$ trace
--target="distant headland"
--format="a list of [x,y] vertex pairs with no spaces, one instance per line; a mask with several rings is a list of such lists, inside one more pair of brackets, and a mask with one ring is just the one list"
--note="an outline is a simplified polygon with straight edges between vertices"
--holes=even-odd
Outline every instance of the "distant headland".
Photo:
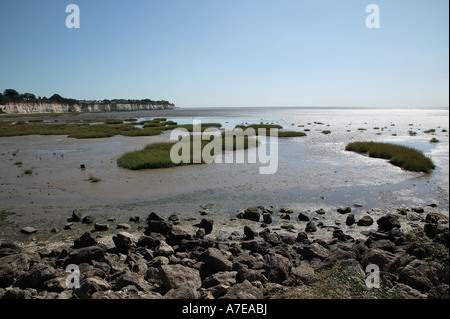
[[13,89],[7,89],[0,93],[0,113],[9,114],[24,114],[47,113],[61,113],[84,112],[122,111],[147,110],[158,109],[156,110],[167,109],[174,109],[175,105],[165,100],[154,101],[150,99],[133,100],[129,99],[95,100],[79,100],[63,97],[58,94],[53,94],[50,98],[37,96],[32,93],[25,93],[21,94]]

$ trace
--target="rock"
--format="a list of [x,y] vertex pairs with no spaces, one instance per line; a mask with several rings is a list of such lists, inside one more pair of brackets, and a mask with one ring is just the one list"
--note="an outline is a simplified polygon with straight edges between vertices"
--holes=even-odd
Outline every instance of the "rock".
[[351,213],[352,210],[351,207],[346,207],[344,208],[339,208],[338,207],[337,212],[341,214],[346,214]]
[[169,244],[173,246],[177,245],[179,244],[181,240],[185,239],[186,240],[191,240],[192,238],[191,234],[188,233],[182,229],[178,227],[174,227],[171,231],[168,237],[167,242]]
[[394,288],[395,292],[399,295],[405,299],[425,299],[427,296],[421,292],[407,285],[401,283],[397,283]]
[[315,282],[318,278],[316,274],[314,269],[310,266],[308,262],[304,261],[302,261],[300,265],[296,267],[293,267],[291,271],[291,276],[295,283],[299,283],[299,282],[304,284],[309,285]]
[[279,215],[279,218],[282,219],[286,220],[290,220],[290,215],[288,214],[283,213]]
[[91,216],[92,215],[88,215],[84,217],[81,222],[85,224],[93,224],[95,221],[96,220],[95,217]]
[[117,225],[116,229],[118,229],[127,230],[131,228],[131,226],[129,224],[121,223]]
[[31,288],[41,290],[43,287],[43,283],[51,279],[55,278],[57,273],[55,269],[47,265],[43,264],[38,264],[19,276],[15,284],[18,288],[24,289]]
[[346,219],[346,224],[347,226],[351,226],[351,225],[355,224],[356,221],[355,216],[354,214],[349,214]]
[[183,286],[188,282],[192,283],[196,290],[200,289],[202,283],[199,271],[196,269],[177,264],[175,265],[162,265],[160,268],[160,276],[162,281],[165,288],[169,290],[174,288],[178,288]]
[[138,223],[140,222],[140,216],[136,215],[132,216],[129,218],[130,223],[131,222]]
[[306,222],[310,221],[310,219],[307,213],[308,212],[301,212],[298,217],[298,218],[300,221],[304,221]]
[[213,229],[214,221],[211,219],[204,219],[206,218],[202,219],[198,225],[199,228],[203,228],[205,231],[205,233],[206,235],[211,233]]
[[401,270],[398,277],[398,281],[402,283],[406,284],[415,289],[426,292],[429,292],[433,286],[441,285],[441,281],[445,275],[445,271],[442,265],[436,262],[428,262],[421,260],[414,260]]
[[126,252],[136,245],[134,243],[135,240],[134,237],[130,234],[126,232],[120,232],[120,233],[116,235],[112,238],[115,245],[119,252]]
[[308,240],[308,236],[306,232],[299,232],[296,239],[296,242],[300,242],[301,243],[305,241],[306,240]]
[[214,271],[231,271],[232,269],[232,264],[221,251],[215,248],[209,248],[200,256],[200,260],[205,262],[207,267],[212,269]]
[[206,234],[206,232],[204,228],[199,228],[196,233],[195,237],[201,239],[203,239]]
[[170,290],[164,295],[164,299],[180,299],[184,300],[195,299],[199,299],[199,295],[197,291],[192,283],[189,282],[184,285]]
[[66,285],[66,278],[54,278],[44,282],[42,285],[42,289],[49,292],[53,292],[58,293],[58,294],[62,292],[67,288]]
[[147,235],[153,232],[155,233],[159,233],[165,236],[168,236],[173,228],[173,226],[168,223],[169,222],[158,220],[148,220],[148,226],[144,234]]
[[200,213],[199,211],[200,215],[205,216],[210,215],[210,211],[207,209],[203,209],[205,210],[201,210]]
[[295,213],[294,212],[294,210],[290,208],[281,208],[280,211],[280,213],[291,214]]
[[246,280],[241,283],[235,285],[228,289],[227,293],[220,299],[262,299],[263,295],[262,291],[258,288],[254,286],[247,280]]
[[36,229],[32,227],[28,226],[21,229],[22,234],[23,233],[29,235],[33,234],[37,232],[37,229]]
[[437,224],[442,217],[439,213],[428,213],[426,216],[425,221],[428,223],[432,223]]
[[18,245],[12,242],[2,242],[4,243],[0,243],[0,258],[7,256],[12,255],[23,253],[25,252],[23,248],[22,248]]
[[236,279],[237,271],[228,271],[224,272],[218,272],[204,279],[203,282],[202,287],[205,288],[209,288],[218,285],[222,285],[231,286],[235,284],[236,284]]
[[94,225],[94,229],[97,231],[105,231],[109,230],[109,225],[105,224],[95,223]]
[[259,234],[249,226],[245,225],[247,226],[244,226],[244,233],[246,237],[246,238],[251,239],[253,239]]
[[397,216],[390,214],[388,214],[383,216],[377,220],[378,227],[380,231],[389,232],[392,228],[396,227],[397,228],[401,228],[401,226]]
[[14,283],[17,271],[12,265],[4,263],[5,264],[2,263],[0,258],[0,288],[5,288],[10,286]]
[[73,225],[73,223],[69,222],[70,223],[66,223],[63,228],[66,230],[68,230],[72,229]]
[[313,221],[309,221],[306,226],[305,231],[306,232],[315,232],[317,231],[317,227],[315,223]]
[[371,248],[375,248],[387,251],[392,253],[396,253],[397,251],[397,247],[392,241],[388,240],[380,240],[373,242],[370,246]]
[[86,247],[70,251],[65,261],[65,266],[69,265],[70,264],[74,264],[78,265],[84,263],[89,263],[93,261],[93,260],[97,261],[101,261],[105,256],[105,255],[102,249],[98,246],[89,246],[91,247]]
[[326,214],[326,212],[323,208],[320,209],[315,211],[315,213],[320,214],[318,215],[322,215]]
[[371,248],[365,253],[363,259],[362,257],[361,263],[364,269],[370,264],[374,264],[378,266],[381,271],[393,273],[397,269],[400,263],[400,258],[396,255],[387,251],[375,248]]
[[162,235],[158,233],[149,233],[151,234],[141,236],[138,240],[137,245],[139,247],[145,247],[151,249],[153,249],[160,245],[160,244],[166,240],[166,238]]
[[83,217],[81,213],[78,209],[74,209],[72,213],[72,219],[70,219],[74,222],[79,222],[81,221]]
[[424,209],[421,207],[415,207],[411,209],[412,211],[420,214],[424,213]]
[[139,274],[128,271],[126,272],[120,276],[114,288],[116,290],[120,290],[125,287],[130,286],[130,285],[135,287],[140,291],[147,291],[151,290],[151,287],[145,279],[140,275]]
[[260,215],[259,208],[255,207],[249,207],[244,211],[243,218],[246,219],[255,221],[259,221],[260,219]]
[[321,260],[325,260],[330,254],[331,252],[327,249],[321,245],[317,243],[312,243],[314,244],[306,245],[304,246],[301,252],[302,257],[306,260],[310,261],[314,258],[317,258]]
[[337,229],[333,231],[333,238],[335,238],[339,240],[340,241],[345,241],[353,239],[351,236],[347,235],[345,235],[343,231],[341,229]]
[[405,216],[408,214],[408,209],[404,208],[397,208],[397,212],[402,215]]
[[74,244],[73,247],[77,249],[96,245],[98,244],[97,240],[93,237],[92,237],[91,233],[87,232],[86,231],[83,235],[78,238],[74,240]]
[[165,242],[160,242],[162,243],[158,246],[156,248],[154,252],[155,254],[155,256],[166,256],[166,257],[170,256],[174,254],[174,251],[172,247]]
[[287,279],[288,279],[292,265],[288,258],[275,253],[268,253],[264,258],[265,262],[264,267],[265,272],[269,282],[277,283],[281,283]]
[[148,221],[164,221],[164,219],[155,213],[153,212],[151,212],[148,217],[147,220]]
[[435,238],[434,237],[434,242],[439,243],[447,247],[448,249],[449,245],[449,231],[447,228],[447,230],[441,233],[437,234]]
[[427,299],[444,299],[448,300],[449,298],[449,286],[446,284],[440,284],[442,285],[435,286],[430,290],[427,296]]
[[60,232],[60,228],[54,227],[50,229],[50,232],[53,233],[59,233]]
[[98,292],[111,290],[112,288],[111,284],[106,281],[103,279],[93,276],[95,277],[89,277],[84,280],[80,283],[80,288],[76,289],[73,293],[79,298],[86,299],[91,298],[93,294]]
[[179,222],[179,218],[177,214],[172,214],[168,217],[168,221],[173,223],[177,223]]
[[263,213],[262,218],[263,216],[263,222],[266,224],[271,224],[272,222],[272,214],[268,213]]
[[360,226],[366,226],[364,227],[370,226],[372,225],[374,221],[373,220],[370,216],[363,216],[359,221],[358,219],[357,225]]

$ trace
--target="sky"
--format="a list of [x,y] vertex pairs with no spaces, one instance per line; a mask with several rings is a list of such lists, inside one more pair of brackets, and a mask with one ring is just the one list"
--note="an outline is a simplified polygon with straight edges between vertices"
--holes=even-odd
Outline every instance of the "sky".
[[[55,93],[68,98],[83,99],[110,99],[114,98],[168,100],[180,107],[316,106],[381,107],[449,107],[449,1],[445,0],[156,0],[38,0],[0,0],[0,91],[10,88],[48,97]],[[80,28],[66,28],[66,7],[69,3],[78,5],[80,12]],[[370,14],[365,8],[372,3],[379,6],[380,28],[367,28],[366,19]]]

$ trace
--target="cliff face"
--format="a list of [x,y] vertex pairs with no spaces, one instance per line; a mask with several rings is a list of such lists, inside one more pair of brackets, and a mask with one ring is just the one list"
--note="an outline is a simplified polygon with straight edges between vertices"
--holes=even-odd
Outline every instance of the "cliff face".
[[0,105],[0,113],[11,114],[24,114],[47,113],[57,113],[80,112],[89,112],[112,111],[126,111],[149,110],[173,109],[176,107],[172,104],[157,105],[149,104],[76,104],[72,105],[46,102],[24,103],[11,102],[5,105]]

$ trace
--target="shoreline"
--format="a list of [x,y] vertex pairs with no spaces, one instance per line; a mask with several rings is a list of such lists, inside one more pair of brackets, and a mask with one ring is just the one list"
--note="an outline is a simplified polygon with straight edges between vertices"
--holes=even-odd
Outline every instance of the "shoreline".
[[[59,230],[65,233],[65,240],[31,241],[20,244],[0,240],[0,298],[53,299],[85,298],[90,299],[185,299],[250,298],[265,299],[330,298],[334,288],[326,295],[319,295],[323,285],[335,285],[336,275],[345,273],[353,284],[343,288],[341,297],[368,298],[448,298],[448,218],[434,211],[427,212],[417,207],[409,211],[419,217],[415,227],[409,229],[399,220],[409,212],[400,209],[372,220],[370,226],[362,226],[357,218],[355,227],[366,231],[364,236],[355,239],[337,226],[327,231],[328,237],[316,236],[321,228],[312,217],[316,230],[310,228],[310,223],[304,222],[305,229],[292,231],[260,222],[269,220],[264,214],[274,215],[270,207],[254,207],[241,211],[240,218],[233,218],[227,226],[215,221],[207,210],[200,211],[196,220],[182,220],[179,215],[171,215],[166,219],[152,212],[148,217],[134,215],[130,221],[110,221],[108,231],[98,230],[105,225],[85,224],[77,209],[72,214],[72,230]],[[379,264],[383,286],[378,290],[362,289],[365,276],[364,269],[369,264]],[[64,285],[67,274],[64,270],[68,264],[76,264],[81,268],[80,289],[67,289]],[[297,219],[303,214],[284,208],[283,213]],[[340,213],[348,219],[351,212],[343,207]],[[429,270],[424,277],[418,276],[425,266]],[[18,257],[25,258],[25,262],[17,263]],[[257,211],[258,221],[254,217]],[[358,288],[353,286],[356,280]]]

